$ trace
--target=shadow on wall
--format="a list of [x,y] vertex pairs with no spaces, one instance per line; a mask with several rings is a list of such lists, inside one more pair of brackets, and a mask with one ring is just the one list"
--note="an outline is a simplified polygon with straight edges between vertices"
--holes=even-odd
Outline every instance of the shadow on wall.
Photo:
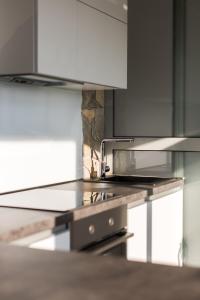
[[82,178],[82,132],[81,109],[82,96],[80,91],[68,91],[55,88],[33,87],[12,84],[0,83],[0,163],[1,167],[0,172],[0,192],[4,192],[60,182],[78,179]]

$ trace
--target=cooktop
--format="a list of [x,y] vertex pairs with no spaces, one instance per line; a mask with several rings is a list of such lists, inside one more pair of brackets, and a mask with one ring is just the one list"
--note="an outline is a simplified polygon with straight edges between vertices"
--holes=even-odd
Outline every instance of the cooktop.
[[0,196],[0,207],[7,207],[29,209],[49,211],[63,212],[90,205],[94,205],[96,203],[108,200],[115,196],[117,196],[120,194],[116,194],[107,192],[92,192],[70,191],[63,190],[45,189],[36,189],[32,190],[3,195]]

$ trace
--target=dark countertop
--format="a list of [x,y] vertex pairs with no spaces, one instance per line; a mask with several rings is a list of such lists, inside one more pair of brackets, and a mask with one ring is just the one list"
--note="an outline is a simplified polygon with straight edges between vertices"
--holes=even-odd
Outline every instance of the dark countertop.
[[[119,186],[122,185],[128,187],[126,188],[130,188],[132,187],[142,189],[147,191],[149,196],[155,196],[164,193],[166,193],[174,189],[176,189],[182,187],[185,181],[181,178],[164,178],[160,180],[156,183],[140,183],[137,176],[137,180],[134,184],[131,180],[129,183],[128,180],[126,183],[125,179],[121,182],[114,181],[116,182],[100,180],[102,181],[96,180],[89,180],[86,182],[93,182],[97,184],[99,183],[100,184],[107,183]],[[123,175],[120,177],[130,177],[134,178],[134,176],[123,176]],[[142,176],[140,176],[141,178],[142,181]],[[154,177],[150,177],[148,178],[152,178]]]
[[60,189],[85,192],[100,191],[98,192],[104,191],[116,193],[122,195],[113,198],[109,200],[86,206],[82,208],[76,209],[72,212],[64,212],[60,213],[37,210],[13,208],[0,207],[0,241],[5,241],[9,242],[26,237],[30,235],[55,228],[57,226],[65,224],[72,220],[76,220],[108,210],[122,205],[126,205],[130,203],[133,205],[138,205],[144,203],[147,194],[145,190],[130,188],[108,184],[85,183],[81,181],[73,182],[54,186],[50,189]]
[[151,196],[151,195],[158,196],[160,195],[158,194],[166,193],[169,191],[182,187],[183,187],[184,181],[183,179],[179,178],[171,178],[173,179],[162,180],[164,181],[157,184],[147,185],[143,184],[145,185],[136,184],[135,187],[138,188],[146,189],[148,191],[148,195]]
[[139,205],[144,203],[147,196],[147,191],[144,189],[138,189],[134,187],[130,187],[126,186],[107,183],[98,183],[92,182],[77,181],[69,183],[52,186],[51,189],[56,190],[54,189],[61,190],[69,191],[86,192],[101,192],[105,191],[108,193],[114,193],[118,195],[106,201],[99,202],[94,204],[85,206],[78,209],[73,210],[73,220],[76,221],[89,216],[111,209],[118,207],[122,205],[127,205],[131,203],[132,207]]
[[137,300],[200,300],[200,269],[170,267],[157,265],[131,262],[118,258],[89,256],[84,254],[68,253],[57,253],[28,249],[19,247],[0,245],[0,299],[7,300],[15,299],[16,300],[42,300],[46,299],[51,300],[86,300],[90,299],[95,300],[128,300],[132,299]]

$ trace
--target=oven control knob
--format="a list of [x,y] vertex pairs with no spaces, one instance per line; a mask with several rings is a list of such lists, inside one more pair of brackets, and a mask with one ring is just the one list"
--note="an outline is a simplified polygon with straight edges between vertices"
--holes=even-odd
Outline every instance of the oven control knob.
[[89,228],[89,232],[92,236],[95,232],[95,226],[94,225],[90,225]]
[[108,222],[109,226],[112,226],[110,227],[114,226],[114,220],[111,216],[111,218],[109,218]]

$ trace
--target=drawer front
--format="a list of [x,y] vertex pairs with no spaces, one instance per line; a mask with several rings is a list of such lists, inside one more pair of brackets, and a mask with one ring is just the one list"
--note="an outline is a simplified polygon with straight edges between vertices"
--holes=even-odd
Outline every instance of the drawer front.
[[127,15],[128,1],[126,0],[84,0],[79,0],[79,1],[88,5],[96,9],[113,17],[123,22],[127,23]]
[[123,206],[101,213],[97,214],[87,218],[74,222],[70,223],[70,236],[71,240],[70,242],[72,250],[79,250],[95,242],[102,240],[102,239],[119,231],[127,226],[127,206]]

